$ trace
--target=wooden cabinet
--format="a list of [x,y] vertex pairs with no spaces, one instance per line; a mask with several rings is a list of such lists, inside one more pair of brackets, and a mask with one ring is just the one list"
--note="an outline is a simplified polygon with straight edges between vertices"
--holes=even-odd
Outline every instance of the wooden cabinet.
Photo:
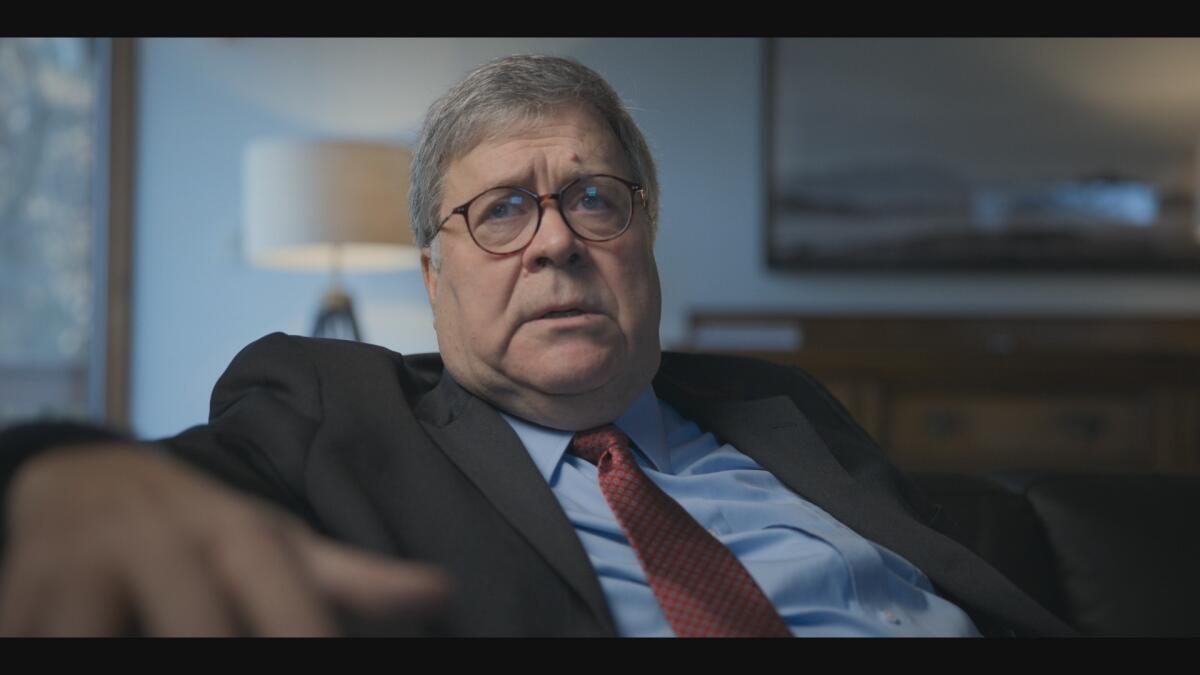
[[1004,318],[970,319],[911,317],[866,318],[708,313],[693,317],[692,338],[686,349],[746,354],[803,367],[827,385],[898,464],[908,469],[977,472],[1010,469],[1200,473],[1200,319],[1082,319]]

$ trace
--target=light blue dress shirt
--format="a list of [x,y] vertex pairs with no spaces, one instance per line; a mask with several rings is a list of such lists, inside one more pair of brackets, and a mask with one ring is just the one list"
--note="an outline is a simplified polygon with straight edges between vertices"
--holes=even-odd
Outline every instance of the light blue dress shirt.
[[[634,456],[646,475],[733,552],[772,602],[795,636],[980,636],[973,623],[961,609],[936,594],[926,576],[900,556],[859,536],[821,509],[799,497],[751,459],[684,418],[648,388],[614,424],[635,442]],[[647,581],[642,568],[600,490],[595,465],[565,451],[574,434],[547,428],[501,413],[521,440],[571,521],[597,573],[619,633],[624,636],[670,636],[674,635]]]

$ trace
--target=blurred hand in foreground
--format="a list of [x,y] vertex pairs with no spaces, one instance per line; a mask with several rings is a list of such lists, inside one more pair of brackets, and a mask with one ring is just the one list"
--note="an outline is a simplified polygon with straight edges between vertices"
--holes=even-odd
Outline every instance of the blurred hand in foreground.
[[317,534],[297,518],[260,499],[238,493],[182,463],[131,444],[107,444],[52,450],[21,467],[9,487],[7,537],[0,575],[0,636],[124,636],[136,627],[142,634],[161,636],[336,636],[336,612],[365,617],[424,614],[447,602],[450,579],[434,567],[387,558],[339,544]]

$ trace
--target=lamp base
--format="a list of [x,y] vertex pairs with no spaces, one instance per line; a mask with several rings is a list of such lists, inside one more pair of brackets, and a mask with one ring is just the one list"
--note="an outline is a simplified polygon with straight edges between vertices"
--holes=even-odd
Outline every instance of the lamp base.
[[353,310],[352,300],[348,294],[339,287],[334,286],[323,296],[312,333],[314,337],[321,337],[362,341],[361,334]]

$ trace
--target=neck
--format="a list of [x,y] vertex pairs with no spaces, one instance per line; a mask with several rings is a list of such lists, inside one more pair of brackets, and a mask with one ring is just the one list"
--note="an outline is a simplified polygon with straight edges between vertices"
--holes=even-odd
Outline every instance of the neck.
[[482,400],[509,414],[545,427],[567,431],[579,431],[610,423],[626,411],[652,381],[658,370],[661,354],[655,351],[653,361],[627,370],[595,390],[574,394],[553,394],[522,386],[510,381],[475,387],[471,378],[464,378],[451,370],[451,374],[460,385]]

